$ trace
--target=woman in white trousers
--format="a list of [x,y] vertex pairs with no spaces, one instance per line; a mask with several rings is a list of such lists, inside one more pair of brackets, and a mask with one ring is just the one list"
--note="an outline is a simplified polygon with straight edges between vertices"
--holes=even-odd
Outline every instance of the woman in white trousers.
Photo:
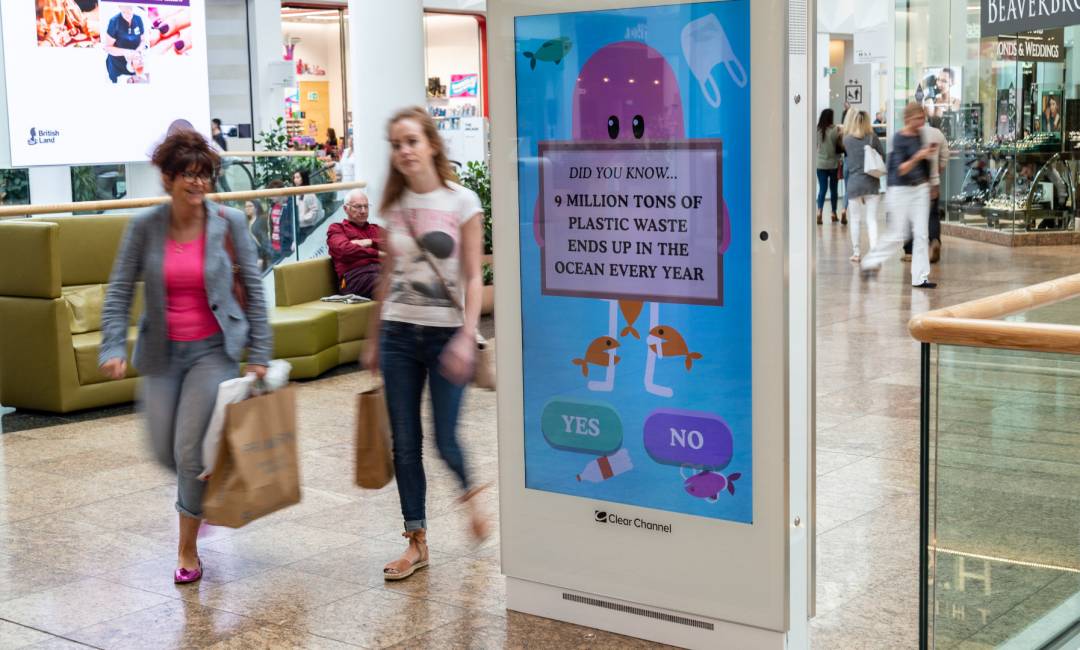
[[925,122],[924,108],[915,103],[909,103],[904,112],[904,128],[895,134],[888,160],[888,174],[887,207],[891,217],[886,234],[862,261],[863,273],[875,273],[885,260],[895,254],[910,229],[913,240],[913,251],[911,267],[911,283],[913,287],[929,289],[937,286],[929,280],[930,269],[928,231],[930,192],[929,184],[930,174],[929,160],[936,155],[936,145],[923,145],[920,130]]
[[843,142],[846,154],[846,194],[850,215],[850,234],[853,252],[850,260],[857,263],[861,258],[861,225],[865,220],[870,250],[876,246],[878,235],[877,213],[880,200],[880,179],[865,172],[866,147],[870,147],[884,158],[884,147],[872,129],[867,111],[853,111],[850,125],[846,128]]

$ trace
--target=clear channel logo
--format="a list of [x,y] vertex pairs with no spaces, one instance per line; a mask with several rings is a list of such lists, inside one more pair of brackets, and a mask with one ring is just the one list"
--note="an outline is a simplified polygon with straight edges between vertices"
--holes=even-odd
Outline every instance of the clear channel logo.
[[60,134],[60,130],[50,129],[39,129],[31,126],[30,131],[30,136],[27,142],[28,145],[33,146],[41,144],[54,144],[57,138]]
[[632,518],[624,517],[615,513],[602,510],[594,510],[594,522],[606,525],[614,525],[622,527],[633,528],[668,534],[672,533],[672,525],[646,521],[640,518]]

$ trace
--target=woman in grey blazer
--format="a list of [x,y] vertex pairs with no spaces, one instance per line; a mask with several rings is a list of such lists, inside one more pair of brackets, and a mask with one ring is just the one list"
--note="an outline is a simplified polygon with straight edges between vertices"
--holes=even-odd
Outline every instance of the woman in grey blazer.
[[[237,377],[241,356],[247,351],[247,371],[263,377],[273,349],[256,253],[242,213],[207,201],[206,197],[221,160],[200,134],[185,129],[168,136],[155,150],[151,161],[158,167],[171,203],[143,211],[131,219],[113,267],[102,316],[103,339],[98,357],[104,374],[116,380],[126,375],[126,337],[135,282],[144,281],[145,305],[132,358],[133,365],[144,376],[139,397],[154,451],[160,461],[178,474],[179,550],[174,580],[178,583],[192,582],[203,577],[197,544],[205,483],[197,477],[203,472],[202,443],[221,382]],[[234,273],[239,276],[246,291],[246,308],[240,305],[233,292]],[[230,239],[235,261],[225,246]]]

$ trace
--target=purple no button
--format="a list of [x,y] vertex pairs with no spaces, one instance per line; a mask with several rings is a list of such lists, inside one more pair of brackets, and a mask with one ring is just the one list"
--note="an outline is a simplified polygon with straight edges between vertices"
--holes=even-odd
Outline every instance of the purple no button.
[[729,426],[719,417],[709,413],[670,409],[660,409],[649,415],[644,424],[644,444],[647,451],[654,460],[660,463],[676,465],[688,465],[704,469],[721,469],[730,463],[732,457],[733,439]]

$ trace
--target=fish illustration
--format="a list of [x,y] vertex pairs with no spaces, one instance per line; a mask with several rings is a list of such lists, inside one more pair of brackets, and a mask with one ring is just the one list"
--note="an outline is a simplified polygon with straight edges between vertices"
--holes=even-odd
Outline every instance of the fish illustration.
[[629,333],[636,339],[641,339],[638,331],[634,328],[634,324],[641,313],[644,303],[641,301],[619,301],[619,307],[625,320],[628,325],[620,332],[620,337],[626,337]]
[[684,485],[686,492],[692,496],[703,499],[711,503],[717,502],[725,487],[731,495],[735,494],[735,481],[742,477],[740,472],[730,474],[726,477],[721,474],[706,470],[686,478]]
[[559,65],[565,56],[569,53],[572,48],[572,42],[570,38],[564,37],[551,40],[544,42],[535,52],[523,52],[524,56],[530,60],[530,66],[534,71],[538,61],[549,61]]
[[588,364],[605,367],[619,363],[621,359],[619,356],[610,357],[609,351],[620,347],[620,343],[610,336],[605,336],[597,338],[591,342],[586,351],[583,359],[573,359],[572,363],[581,367],[583,376],[588,376]]
[[682,335],[672,327],[665,325],[660,325],[651,329],[649,334],[661,342],[657,344],[653,344],[648,347],[656,354],[664,358],[686,356],[685,366],[688,371],[692,369],[693,361],[703,358],[700,353],[690,351]]

